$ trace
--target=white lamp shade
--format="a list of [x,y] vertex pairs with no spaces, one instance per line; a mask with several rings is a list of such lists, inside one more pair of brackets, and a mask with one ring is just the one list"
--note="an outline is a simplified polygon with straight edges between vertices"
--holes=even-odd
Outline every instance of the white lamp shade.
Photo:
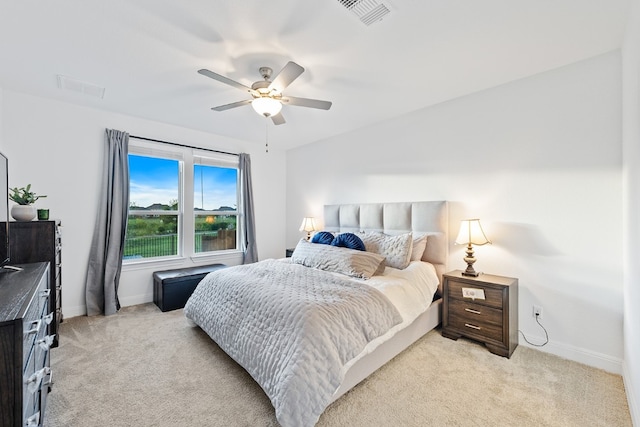
[[302,222],[299,231],[303,231],[310,232],[317,230],[314,217],[305,217]]
[[461,221],[460,230],[458,235],[455,241],[456,244],[464,244],[483,245],[491,242],[486,236],[483,230],[479,219],[468,219]]
[[278,114],[282,108],[282,103],[274,99],[267,97],[261,97],[253,100],[251,103],[252,106],[257,113],[266,117],[270,117]]

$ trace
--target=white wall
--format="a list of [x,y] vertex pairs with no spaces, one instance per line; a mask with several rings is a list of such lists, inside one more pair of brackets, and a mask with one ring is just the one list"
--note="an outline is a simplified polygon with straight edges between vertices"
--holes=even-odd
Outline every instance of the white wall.
[[[305,214],[322,218],[322,205],[333,203],[418,201],[444,199],[451,202],[452,233],[456,233],[460,218],[479,217],[493,244],[476,248],[476,270],[520,278],[519,316],[520,328],[532,342],[542,342],[544,335],[531,314],[533,303],[544,308],[542,322],[549,332],[550,343],[541,350],[616,372],[621,371],[622,348],[622,223],[621,148],[621,69],[619,52],[614,52],[583,62],[457,99],[364,129],[287,152],[287,245],[293,247],[302,234],[296,229]],[[462,247],[450,246],[449,270],[464,268]]]
[[3,90],[1,86],[0,88],[0,151],[4,150],[3,143],[3,109],[2,111],[3,105],[3,101],[2,103],[3,97]]
[[[285,215],[285,156],[283,152],[272,149],[266,154],[263,146],[118,114],[58,102],[13,92],[4,87],[2,101],[2,150],[10,160],[9,183],[11,187],[32,184],[34,192],[49,196],[36,202],[36,207],[49,207],[51,219],[61,219],[63,227],[62,245],[63,269],[62,309],[65,317],[86,314],[84,295],[88,255],[98,206],[99,188],[101,180],[104,133],[106,128],[120,129],[134,135],[233,152],[246,152],[251,155],[256,213],[258,251],[260,259],[284,256],[285,247],[283,219]],[[152,264],[145,268],[124,268],[120,284],[120,301],[123,306],[152,301],[152,272],[168,268]],[[192,260],[185,260],[185,265],[193,265]],[[238,262],[227,258],[228,263]],[[172,263],[171,268],[180,267]]]
[[640,262],[640,250],[638,246],[640,239],[640,223],[637,219],[640,215],[640,1],[635,0],[627,27],[627,32],[623,49],[623,169],[625,229],[624,250],[625,271],[624,284],[624,358],[623,373],[632,419],[635,425],[640,425],[640,336],[638,332],[640,327]]

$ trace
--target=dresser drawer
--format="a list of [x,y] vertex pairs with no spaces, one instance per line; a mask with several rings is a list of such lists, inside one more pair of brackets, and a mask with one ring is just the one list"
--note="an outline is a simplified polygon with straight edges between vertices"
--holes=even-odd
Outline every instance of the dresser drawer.
[[[23,357],[24,369],[26,369],[27,362],[33,351],[37,337],[46,326],[43,320],[39,317],[35,317],[30,320],[24,319],[23,328]],[[32,310],[37,312],[37,309]]]
[[[26,420],[40,420],[40,423],[35,422],[29,425],[40,426],[46,403],[46,399],[51,383],[51,368],[46,365],[37,370],[30,376],[25,378],[23,393],[23,418],[25,421],[25,425],[27,425]],[[49,360],[47,356],[42,362],[42,364],[48,364]]]
[[23,420],[25,420],[25,424],[28,419],[38,412],[39,405],[36,404],[37,398],[37,393],[31,393],[27,391],[27,387],[25,383],[23,391]]
[[23,384],[22,388],[23,416],[25,419],[33,414],[36,407],[35,404],[35,399],[34,392],[29,388],[31,376],[37,371],[36,364],[36,356],[33,348],[23,368],[23,379],[22,377]]
[[[473,284],[449,279],[448,284],[448,294],[449,298],[463,300],[472,301],[476,303],[498,308],[503,307],[503,293],[501,289],[495,289],[484,286],[481,287]],[[465,298],[463,292],[463,288],[467,288],[475,290],[477,293],[484,292],[485,300],[479,299]]]
[[471,334],[498,341],[503,341],[503,314],[502,310],[489,307],[478,304],[467,303],[466,301],[451,299],[449,302],[449,325],[454,328],[461,330],[466,334]]
[[55,255],[55,259],[54,266],[50,266],[53,268],[57,268],[61,266],[61,251],[57,250],[56,249]]

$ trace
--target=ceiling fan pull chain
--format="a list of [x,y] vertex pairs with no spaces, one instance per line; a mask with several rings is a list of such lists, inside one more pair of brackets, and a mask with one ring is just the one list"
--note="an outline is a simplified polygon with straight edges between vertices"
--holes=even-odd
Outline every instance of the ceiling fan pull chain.
[[268,118],[265,117],[265,152],[267,153],[269,152],[268,135]]

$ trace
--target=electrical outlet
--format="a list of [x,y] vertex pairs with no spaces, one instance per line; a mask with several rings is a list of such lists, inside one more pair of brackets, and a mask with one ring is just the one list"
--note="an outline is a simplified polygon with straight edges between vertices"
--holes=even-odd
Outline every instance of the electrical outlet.
[[535,318],[542,319],[543,315],[543,309],[541,306],[537,305],[533,305],[532,316]]

